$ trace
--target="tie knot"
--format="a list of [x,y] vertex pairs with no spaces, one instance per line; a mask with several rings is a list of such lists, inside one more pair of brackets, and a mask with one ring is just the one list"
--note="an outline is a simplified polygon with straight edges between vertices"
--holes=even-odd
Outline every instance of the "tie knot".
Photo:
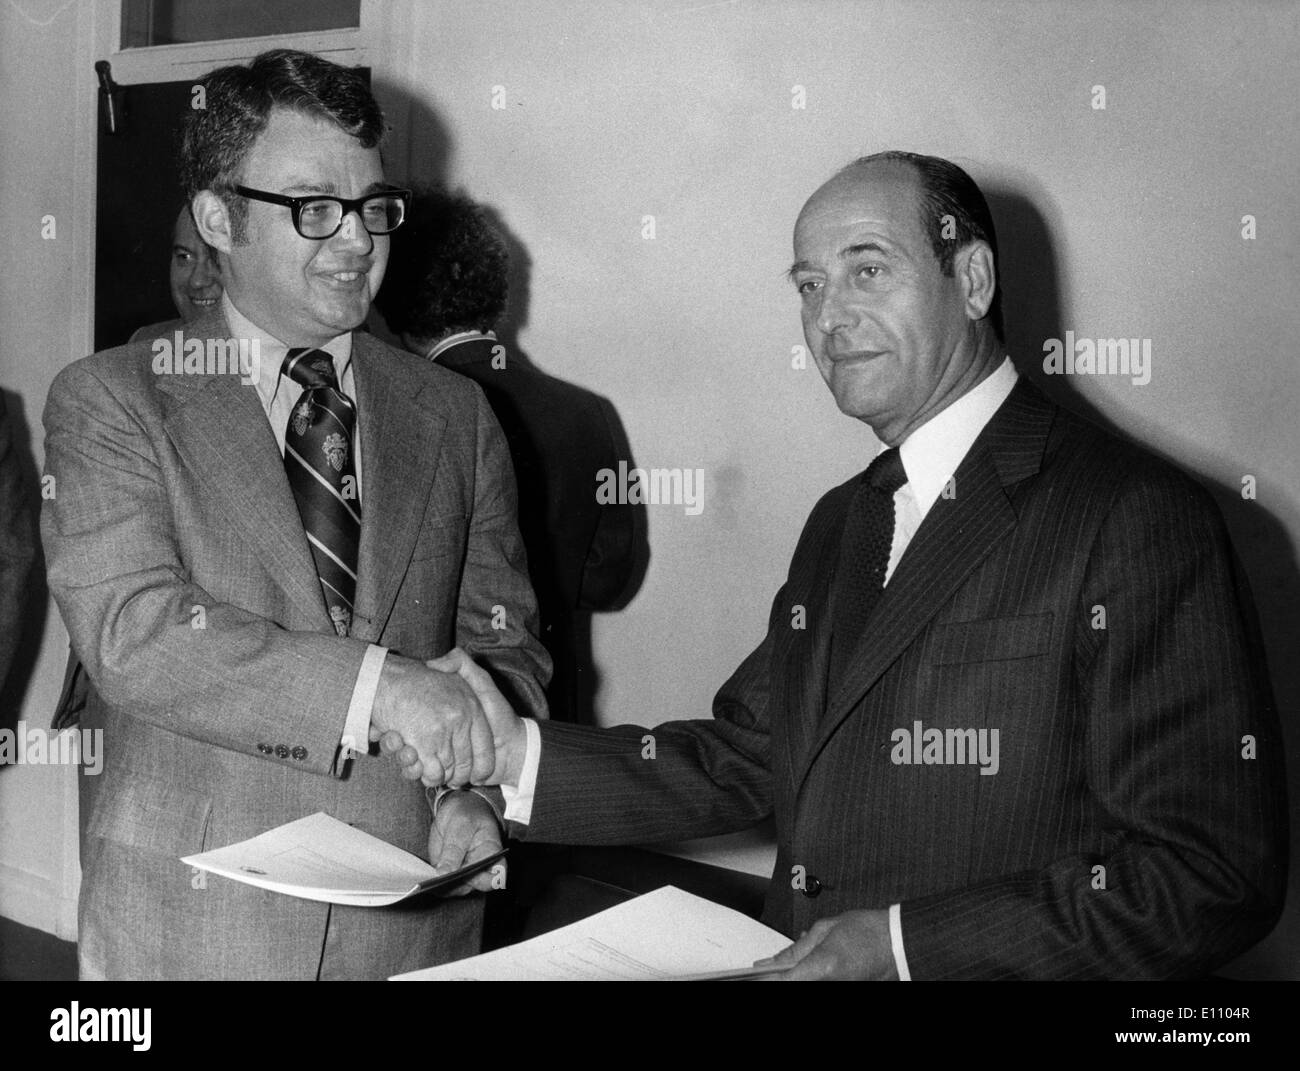
[[311,348],[292,348],[287,351],[281,372],[307,389],[327,387],[337,390],[337,379],[331,355],[323,350]]
[[890,448],[878,455],[870,464],[866,472],[866,479],[873,488],[891,496],[908,481],[898,448]]

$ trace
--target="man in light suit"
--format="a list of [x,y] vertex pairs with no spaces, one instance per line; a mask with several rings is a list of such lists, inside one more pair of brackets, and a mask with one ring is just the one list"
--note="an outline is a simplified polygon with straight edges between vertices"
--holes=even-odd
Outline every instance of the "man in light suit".
[[190,204],[188,200],[179,210],[174,223],[168,273],[170,296],[179,318],[145,326],[134,331],[129,342],[169,335],[180,325],[192,322],[205,314],[219,302],[222,291],[219,263],[214,252],[199,235],[192,216]]
[[[401,223],[405,194],[385,184],[378,148],[384,120],[368,88],[357,74],[305,53],[278,50],[205,78],[206,107],[190,114],[184,135],[183,168],[199,235],[218,252],[225,291],[221,304],[185,328],[185,338],[139,342],[87,358],[62,371],[51,388],[45,416],[47,469],[57,488],[42,518],[52,589],[92,686],[82,725],[104,730],[104,773],[83,778],[79,952],[83,978],[376,978],[478,951],[482,899],[417,900],[391,909],[356,909],[299,900],[191,871],[178,859],[322,810],[414,853],[429,847],[441,867],[486,855],[500,838],[492,808],[474,792],[445,795],[432,822],[424,791],[367,750],[382,730],[401,731],[449,786],[463,785],[477,772],[470,744],[492,740],[472,691],[423,663],[458,642],[476,651],[522,708],[541,714],[549,660],[530,632],[535,611],[514,516],[514,489],[505,442],[480,391],[469,382],[357,332],[386,266],[389,233]],[[235,362],[227,342],[258,358]]]
[[[529,839],[595,843],[640,842],[729,832],[774,814],[779,845],[764,921],[798,940],[772,963],[787,978],[1162,978],[1203,976],[1239,954],[1271,929],[1284,901],[1287,835],[1280,735],[1245,594],[1221,520],[1204,490],[1169,466],[1053,405],[1011,368],[996,327],[996,237],[984,198],[964,171],[936,158],[889,152],[851,164],[810,198],[797,221],[792,279],[801,297],[805,339],[842,412],[868,423],[887,448],[866,472],[825,494],[810,515],[761,642],[717,694],[711,719],[657,725],[653,760],[645,758],[640,725],[603,730],[516,720],[483,674],[457,652],[441,663],[473,681],[498,735],[508,811]],[[417,773],[418,755],[398,754]]]

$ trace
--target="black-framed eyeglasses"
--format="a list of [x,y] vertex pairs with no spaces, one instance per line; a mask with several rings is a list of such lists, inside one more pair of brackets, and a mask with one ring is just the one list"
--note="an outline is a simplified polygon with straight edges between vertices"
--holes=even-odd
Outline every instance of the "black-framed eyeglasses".
[[290,207],[295,230],[304,238],[319,240],[331,238],[339,231],[346,216],[354,212],[358,214],[366,231],[373,235],[390,234],[402,224],[412,193],[406,189],[390,189],[353,199],[319,195],[300,197],[288,196],[237,185],[234,191],[245,198]]

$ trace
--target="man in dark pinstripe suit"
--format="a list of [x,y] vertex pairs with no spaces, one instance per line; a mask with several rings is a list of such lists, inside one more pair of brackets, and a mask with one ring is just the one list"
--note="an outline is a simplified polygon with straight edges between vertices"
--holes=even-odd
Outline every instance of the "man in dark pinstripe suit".
[[813,510],[771,611],[766,637],[717,694],[712,718],[657,726],[653,762],[644,757],[641,726],[597,729],[516,720],[473,664],[452,656],[490,710],[509,817],[534,840],[606,844],[724,833],[775,815],[779,853],[763,919],[799,940],[777,959],[788,978],[1154,978],[1201,976],[1236,956],[1271,929],[1282,906],[1286,868],[1286,817],[1280,736],[1247,600],[1220,518],[1205,491],[1173,468],[1054,406],[1010,367],[998,325],[996,239],[984,197],[965,173],[943,160],[889,152],[851,164],[813,195],[797,221],[792,279],[801,297],[806,340],[842,411],[866,422],[903,461],[884,588],[859,635],[840,629],[834,599],[847,586],[843,533],[860,477],[829,491]]

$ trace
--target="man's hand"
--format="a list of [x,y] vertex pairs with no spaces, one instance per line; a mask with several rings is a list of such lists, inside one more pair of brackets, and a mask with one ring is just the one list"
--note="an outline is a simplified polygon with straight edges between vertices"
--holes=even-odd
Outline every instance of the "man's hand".
[[[428,853],[430,862],[439,873],[446,873],[492,855],[502,849],[501,833],[496,817],[488,803],[474,792],[460,791],[445,795],[440,802],[430,831]],[[445,896],[462,896],[474,891],[485,891],[504,887],[506,864],[503,859],[445,892]]]
[[414,660],[389,654],[385,661],[371,714],[371,739],[381,739],[386,753],[408,749],[417,762],[403,762],[402,774],[409,779],[421,778],[426,786],[437,787],[446,784],[455,787],[484,780],[492,774],[495,758],[492,731],[471,686],[454,672],[439,671]]
[[[480,703],[493,737],[494,746],[490,759],[485,765],[488,772],[480,776],[478,737],[475,740],[473,784],[518,784],[528,743],[522,719],[515,713],[486,671],[480,667],[461,648],[455,648],[443,656],[425,663],[432,671],[458,675]],[[395,754],[403,769],[403,776],[413,779],[418,777],[431,784],[425,759],[418,749],[398,733],[383,734],[380,747],[387,753]]]
[[899,980],[893,952],[888,919],[889,911],[885,909],[852,911],[817,922],[792,945],[775,956],[755,962],[755,966],[770,964],[789,968],[771,976],[769,980]]

